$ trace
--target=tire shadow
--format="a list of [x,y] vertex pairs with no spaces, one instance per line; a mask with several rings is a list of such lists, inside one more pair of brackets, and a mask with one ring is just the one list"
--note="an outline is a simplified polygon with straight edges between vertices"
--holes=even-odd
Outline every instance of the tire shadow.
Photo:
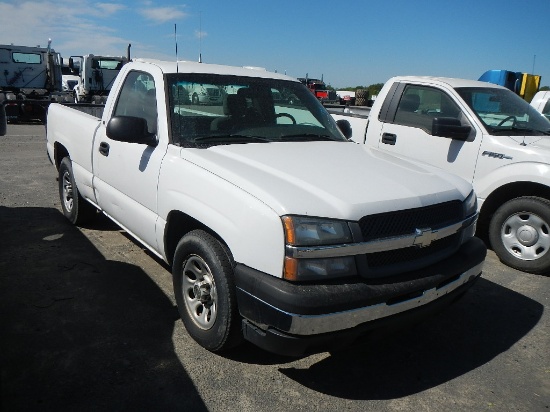
[[520,294],[482,278],[462,298],[439,315],[409,329],[378,340],[373,340],[341,352],[337,352],[306,369],[280,368],[281,373],[312,390],[340,398],[359,400],[387,400],[401,398],[433,388],[478,368],[506,351],[523,337],[539,322],[544,310],[543,305]]
[[0,328],[2,335],[0,342],[0,410],[168,410],[181,409],[197,411],[206,410],[205,404],[175,353],[172,341],[174,325],[179,319],[177,309],[142,269],[131,264],[106,260],[78,229],[68,224],[62,214],[55,208],[14,208],[0,207],[0,225],[2,232],[0,239]]

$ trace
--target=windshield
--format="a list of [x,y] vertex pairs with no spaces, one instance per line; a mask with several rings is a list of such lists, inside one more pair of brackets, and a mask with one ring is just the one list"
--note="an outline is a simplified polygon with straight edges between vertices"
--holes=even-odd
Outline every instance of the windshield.
[[550,134],[550,122],[546,119],[524,100],[510,90],[495,88],[457,88],[456,90],[483,123],[490,134],[497,135],[546,135]]
[[303,85],[297,82],[271,79],[205,74],[168,74],[166,82],[169,96],[169,111],[172,141],[183,146],[204,148],[212,145],[320,140],[347,141],[340,132],[335,122],[309,90]]

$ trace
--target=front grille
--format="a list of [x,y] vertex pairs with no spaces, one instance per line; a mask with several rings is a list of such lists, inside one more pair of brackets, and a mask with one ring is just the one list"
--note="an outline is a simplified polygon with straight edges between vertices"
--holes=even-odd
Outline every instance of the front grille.
[[382,238],[404,235],[414,233],[416,229],[422,229],[426,228],[437,229],[462,220],[462,203],[459,201],[452,201],[420,208],[389,212],[366,216],[360,219],[359,222],[364,241],[369,241]]
[[[452,201],[425,207],[384,213],[366,216],[359,220],[359,224],[364,241],[372,241],[378,239],[414,234],[417,229],[437,229],[457,223],[463,219],[462,203],[458,201]],[[461,234],[458,233],[436,241],[426,247],[412,247],[366,254],[368,270],[367,276],[388,276],[404,270],[411,270],[432,264],[452,254],[459,246]]]
[[420,260],[443,252],[447,249],[452,250],[457,246],[460,239],[460,234],[455,234],[433,242],[430,246],[422,248],[418,247],[411,247],[393,250],[367,254],[367,258],[368,266],[373,269],[377,269],[386,266],[408,263]]

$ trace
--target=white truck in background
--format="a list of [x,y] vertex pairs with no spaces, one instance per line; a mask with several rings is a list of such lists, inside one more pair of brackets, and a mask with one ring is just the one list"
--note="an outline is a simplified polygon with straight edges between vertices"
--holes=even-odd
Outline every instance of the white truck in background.
[[477,194],[480,213],[477,234],[488,237],[493,249],[501,260],[509,266],[531,273],[549,273],[550,266],[550,122],[519,96],[504,87],[485,82],[446,78],[409,76],[392,78],[383,87],[368,115],[363,115],[348,108],[352,113],[331,109],[333,117],[342,124],[347,136],[381,154],[387,154],[432,165],[462,177],[472,183]]
[[542,114],[548,119],[550,120],[550,91],[540,91],[536,93],[531,102],[531,106],[533,106],[536,110]]
[[[377,330],[410,324],[452,303],[479,278],[486,252],[485,244],[474,235],[477,216],[476,197],[469,182],[431,167],[397,159],[348,141],[317,98],[304,85],[291,77],[259,70],[188,62],[135,61],[126,64],[115,81],[101,116],[89,115],[85,105],[52,105],[48,111],[47,152],[58,170],[60,199],[64,215],[75,225],[92,218],[100,210],[172,267],[174,293],[181,317],[191,337],[208,350],[219,352],[236,345],[244,338],[267,350],[287,355],[301,355],[349,345]],[[186,90],[193,83],[225,91],[223,103],[193,105]],[[294,96],[292,104],[275,96]]]
[[103,56],[90,54],[81,56],[71,56],[69,59],[69,68],[75,71],[79,77],[77,84],[73,89],[74,103],[89,103],[104,104],[111,89],[114,81],[123,66],[130,61],[130,44],[128,48],[127,56]]
[[62,59],[62,90],[72,94],[75,88],[80,80],[79,73],[79,67],[74,67],[76,66],[70,67],[69,64],[69,59]]

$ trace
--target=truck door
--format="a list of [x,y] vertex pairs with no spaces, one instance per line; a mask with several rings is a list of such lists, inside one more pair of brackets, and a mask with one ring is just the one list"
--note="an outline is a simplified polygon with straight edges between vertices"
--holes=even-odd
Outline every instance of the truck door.
[[[457,104],[445,91],[430,86],[406,84],[402,86],[402,94],[396,93],[394,99],[398,99],[398,104],[390,104],[390,109],[382,126],[378,147],[382,150],[402,157],[411,158],[443,169],[458,175],[472,183],[482,134],[478,132]],[[458,119],[463,126],[471,126],[472,130],[467,140],[463,141],[432,135],[432,122],[435,117]]]
[[[157,185],[160,166],[167,149],[167,140],[160,138],[157,147],[141,144],[115,141],[106,136],[106,125],[102,123],[94,141],[93,155],[94,183],[98,205],[110,216],[122,226],[148,245],[157,250],[155,231],[155,224],[157,217]],[[130,71],[125,79],[112,112],[112,116],[133,116],[146,118],[149,132],[160,135],[157,125],[158,114],[157,101],[163,101],[163,97],[157,98],[157,94],[164,92],[157,89],[152,75],[141,71]]]

